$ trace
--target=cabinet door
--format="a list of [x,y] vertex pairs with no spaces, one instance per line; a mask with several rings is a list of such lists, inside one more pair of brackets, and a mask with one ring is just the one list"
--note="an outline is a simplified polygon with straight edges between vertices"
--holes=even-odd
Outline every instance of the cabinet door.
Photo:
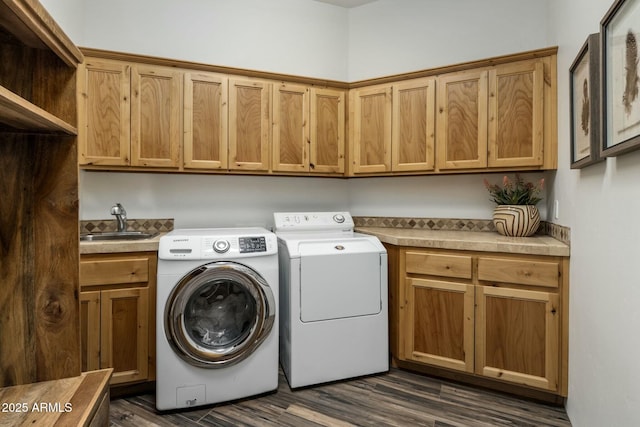
[[101,291],[101,368],[113,368],[114,372],[112,377],[111,384],[145,380],[148,375],[148,321],[149,299],[147,288],[129,288],[131,289],[107,290]]
[[229,79],[229,170],[246,170],[269,171],[269,155],[270,111],[270,84],[258,81]]
[[319,173],[344,173],[345,129],[345,92],[331,89],[312,88],[310,106],[310,137],[311,141],[310,148],[310,170]]
[[487,70],[474,70],[457,73],[447,74],[437,78],[437,102],[438,114],[436,127],[437,164],[439,170],[475,168],[483,168],[487,166],[487,111],[488,105]]
[[184,167],[199,169],[226,169],[228,156],[228,137],[227,133],[228,115],[228,78],[210,73],[186,73],[184,77]]
[[406,278],[406,304],[403,322],[401,329],[405,333],[403,346],[405,359],[461,371],[472,372],[474,368],[473,349],[474,285],[428,279]]
[[80,292],[80,316],[81,350],[81,368],[82,372],[96,370],[100,369],[100,291]]
[[88,58],[80,67],[78,73],[78,87],[79,91],[78,102],[78,129],[79,161],[80,165],[100,165],[121,166],[130,165],[130,66],[122,62],[103,60],[98,61]]
[[376,88],[356,89],[351,92],[352,139],[351,161],[353,173],[375,173],[391,171],[391,120],[392,114],[391,101],[392,93],[390,85]]
[[544,115],[544,65],[542,61],[537,60],[497,66],[489,72],[489,122],[488,137],[489,167],[541,166],[543,163]]
[[170,68],[140,65],[133,65],[132,70],[132,76],[131,157],[131,166],[172,167],[178,167],[180,163],[180,146],[182,135],[181,119],[182,102],[181,98],[182,82],[182,74]]
[[280,84],[273,90],[273,145],[272,152],[273,156],[272,165],[273,171],[297,172],[307,172],[309,168],[309,89],[305,86],[289,84]]
[[394,85],[393,90],[393,106],[392,171],[421,171],[434,169],[435,107],[435,79],[427,78]]
[[476,373],[482,375],[502,380],[552,391],[558,391],[559,335],[559,315],[558,295],[553,293],[484,286],[478,286],[476,293],[477,314],[476,325]]

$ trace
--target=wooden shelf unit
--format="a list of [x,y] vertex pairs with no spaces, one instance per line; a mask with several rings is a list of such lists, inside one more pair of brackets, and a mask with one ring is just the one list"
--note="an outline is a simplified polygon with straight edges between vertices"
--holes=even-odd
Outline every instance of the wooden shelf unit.
[[0,313],[0,336],[3,342],[12,344],[0,347],[0,388],[79,376],[80,372],[79,311],[79,263],[77,129],[76,70],[84,57],[37,0],[0,0],[0,84],[0,193],[4,196],[0,208]]

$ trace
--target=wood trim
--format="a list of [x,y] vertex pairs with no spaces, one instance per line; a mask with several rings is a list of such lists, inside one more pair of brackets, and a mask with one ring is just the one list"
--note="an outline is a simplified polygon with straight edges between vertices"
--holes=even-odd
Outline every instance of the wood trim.
[[411,72],[364,80],[349,83],[349,89],[381,84],[395,83],[399,81],[425,77],[436,76],[442,74],[498,65],[505,63],[509,63],[521,60],[525,60],[545,57],[557,54],[558,46],[534,50],[471,61],[450,65]]
[[1,0],[0,5],[0,21],[7,30],[18,38],[26,45],[36,48],[48,48],[70,67],[77,67],[84,59],[82,52],[73,43],[39,2],[28,0]]
[[196,71],[204,71],[208,72],[228,74],[240,77],[264,79],[311,85],[319,87],[327,87],[343,89],[349,89],[349,84],[345,82],[307,77],[278,73],[215,65],[151,56],[111,51],[84,47],[80,47],[80,51],[86,56],[132,62],[136,62],[178,68],[184,68]]
[[238,68],[221,66],[143,55],[126,53],[83,47],[78,48],[86,56],[152,64],[203,71],[216,72],[241,76],[274,80],[280,80],[294,83],[307,84],[322,87],[330,87],[344,89],[351,89],[381,84],[395,83],[400,81],[433,76],[470,69],[490,66],[522,60],[546,57],[556,55],[558,51],[558,46],[545,48],[471,61],[445,66],[392,75],[376,78],[350,82],[304,77],[286,74],[260,71]]
[[63,134],[75,136],[77,133],[77,129],[54,115],[33,104],[1,86],[0,87],[0,122],[22,131],[28,131],[47,132],[57,134]]
[[568,364],[569,344],[569,276],[570,258],[562,258],[561,267],[561,275],[560,279],[562,288],[561,291],[561,300],[562,304],[560,308],[562,320],[559,333],[560,340],[559,369],[560,374],[558,390],[559,394],[565,397],[568,397],[568,378],[569,368]]
[[[81,342],[84,341],[86,346],[86,353],[82,355],[86,360],[85,371],[92,371],[100,369],[100,313],[101,295],[100,291],[90,291],[88,292],[80,292],[80,302],[81,306],[86,304],[87,308],[87,318],[81,320],[81,332],[86,332],[81,338]],[[83,326],[87,331],[82,331]]]
[[[108,425],[109,381],[112,369],[105,369],[85,373],[75,376],[65,378],[9,387],[0,388],[0,402],[23,404],[27,406],[29,410],[21,411],[4,411],[0,415],[0,423],[4,426],[32,426],[36,425],[53,426],[83,426]],[[32,411],[33,406],[41,404],[57,404],[61,406],[55,410]],[[97,420],[104,420],[98,424]],[[70,409],[65,405],[70,405]]]
[[558,77],[557,76],[557,56],[553,55],[545,59],[544,86],[544,100],[545,104],[544,131],[544,152],[543,169],[557,169],[558,157],[558,147],[557,140],[558,136],[557,111],[558,107],[557,86]]

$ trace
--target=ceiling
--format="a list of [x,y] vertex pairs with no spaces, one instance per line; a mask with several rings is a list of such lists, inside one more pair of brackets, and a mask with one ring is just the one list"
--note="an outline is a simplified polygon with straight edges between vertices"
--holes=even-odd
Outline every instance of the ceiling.
[[314,0],[321,2],[330,4],[346,8],[351,8],[359,6],[376,1],[377,0]]

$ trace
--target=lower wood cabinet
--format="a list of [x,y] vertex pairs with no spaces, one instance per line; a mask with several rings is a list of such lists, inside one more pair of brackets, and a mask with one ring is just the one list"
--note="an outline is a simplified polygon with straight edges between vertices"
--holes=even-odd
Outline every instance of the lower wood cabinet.
[[390,270],[390,301],[398,306],[390,308],[392,354],[396,363],[410,362],[410,367],[422,365],[464,374],[471,379],[483,378],[563,396],[567,394],[567,346],[568,258],[562,257],[504,254],[401,247],[389,246],[390,260],[399,264]]
[[81,338],[82,370],[89,371],[106,368],[114,368],[111,385],[153,380],[155,376],[155,305],[157,256],[155,252],[102,254],[82,255],[80,263]]

